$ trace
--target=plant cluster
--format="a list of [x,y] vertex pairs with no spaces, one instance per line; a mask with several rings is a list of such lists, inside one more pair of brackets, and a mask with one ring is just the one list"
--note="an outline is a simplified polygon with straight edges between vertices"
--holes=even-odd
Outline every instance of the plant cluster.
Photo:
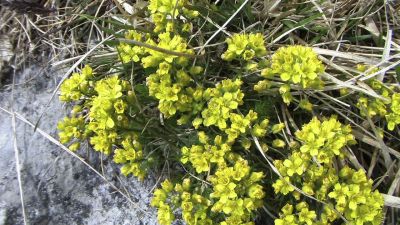
[[[161,188],[155,191],[152,205],[159,209],[158,218],[160,224],[170,224],[175,217],[173,210],[179,207],[182,209],[183,218],[187,224],[191,225],[198,224],[221,224],[225,225],[242,224],[254,224],[251,221],[253,213],[256,209],[261,207],[263,203],[264,193],[263,188],[259,183],[264,176],[262,172],[252,172],[248,162],[236,154],[229,153],[229,161],[219,165],[215,173],[210,175],[208,179],[210,183],[203,182],[202,186],[188,178],[184,179],[182,184],[178,183],[173,187],[172,183],[168,180],[164,181]],[[227,165],[232,163],[232,167]]]
[[[196,18],[200,14],[195,10],[190,10],[190,4],[188,0],[153,0],[149,2],[148,8],[151,14],[150,14],[155,26],[154,31],[157,32],[163,32],[161,31],[171,32],[180,29],[187,32],[191,30],[192,26],[191,22],[184,22],[189,21],[188,19]],[[174,20],[182,20],[182,22],[180,23],[175,22]]]
[[[89,66],[85,66],[80,73],[75,73],[61,85],[61,91],[60,100],[67,102],[79,102],[74,108],[71,117],[67,117],[58,124],[60,142],[65,144],[70,143],[69,149],[76,151],[79,148],[80,142],[88,138],[94,150],[101,152],[107,155],[114,153],[114,162],[124,164],[120,171],[125,175],[132,174],[143,180],[147,170],[143,163],[143,154],[141,145],[136,131],[138,124],[134,119],[134,113],[138,111],[135,95],[129,82],[121,79],[115,75],[103,78],[99,78],[94,75],[92,70]],[[116,150],[114,146],[120,147]]]
[[[318,89],[322,88],[324,84],[320,76],[324,71],[325,69],[322,63],[318,58],[315,52],[309,47],[294,45],[296,46],[291,46],[279,48],[273,55],[269,66],[265,68],[261,71],[261,76],[267,79],[259,81],[254,87],[254,90],[260,92],[270,88],[271,84],[269,80],[277,76],[280,78],[283,83],[279,86],[279,91],[282,96],[284,102],[288,104],[292,101],[293,97],[290,92],[291,89],[291,85],[300,85],[300,88],[314,88]],[[301,104],[307,104],[306,102]]]
[[[357,101],[356,105],[359,109],[362,116],[366,116],[371,117],[378,116],[386,119],[387,125],[388,130],[393,131],[395,127],[400,123],[400,93],[396,90],[394,86],[389,87],[383,84],[384,83],[375,78],[369,78],[366,83],[372,90],[379,94],[383,98],[377,98],[361,94]],[[364,65],[358,65],[357,70],[361,72],[366,72],[368,71],[367,75],[374,74],[380,70],[377,68],[369,68]]]
[[[301,143],[300,148],[291,150],[291,155],[285,160],[276,160],[274,163],[281,176],[273,185],[275,192],[285,195],[292,193],[294,198],[297,203],[295,207],[289,203],[282,208],[282,212],[279,219],[275,220],[275,224],[283,224],[287,223],[296,224],[329,224],[333,223],[343,215],[346,220],[351,224],[380,224],[382,219],[382,213],[383,199],[378,191],[372,191],[372,180],[368,180],[363,170],[356,171],[348,166],[344,166],[338,173],[334,165],[334,161],[335,157],[344,158],[345,154],[344,147],[349,144],[353,144],[354,140],[350,127],[342,125],[336,118],[332,117],[323,121],[314,118],[300,130],[295,134]],[[310,210],[309,206],[300,195],[300,191],[312,197],[316,200],[323,203],[321,212],[317,214],[317,210]],[[297,191],[295,187],[301,188]]]
[[[155,50],[147,48],[135,46],[131,46],[125,43],[121,43],[118,47],[121,60],[125,63],[130,61],[135,62],[140,62],[142,67],[154,71],[147,77],[146,81],[149,91],[149,95],[154,97],[159,100],[158,108],[166,117],[170,117],[179,112],[183,114],[181,119],[179,120],[181,124],[185,124],[192,115],[197,113],[202,107],[203,103],[203,90],[200,86],[196,86],[193,77],[198,75],[202,72],[203,68],[199,66],[191,66],[187,57],[184,56],[172,55]],[[186,54],[193,54],[192,50],[188,49],[184,37],[167,32],[159,34],[155,42],[150,36],[145,39],[139,34],[134,31],[129,31],[126,36],[129,40],[144,41],[148,44],[163,49],[177,53]]]
[[[280,47],[272,55],[268,55],[262,33],[243,33],[230,35],[226,40],[227,48],[224,52],[217,46],[202,46],[197,54],[192,45],[204,45],[204,38],[196,38],[187,31],[195,29],[203,35],[199,24],[210,18],[201,14],[205,7],[187,0],[150,0],[145,14],[151,18],[147,26],[152,32],[144,32],[134,29],[125,31],[125,41],[118,42],[116,49],[122,70],[106,75],[86,65],[79,73],[75,73],[61,85],[60,100],[75,105],[71,115],[58,124],[61,143],[69,144],[71,150],[77,150],[81,141],[88,140],[94,150],[113,157],[114,162],[121,164],[121,173],[144,179],[149,169],[174,166],[178,172],[165,179],[155,191],[151,205],[158,209],[158,223],[168,225],[180,217],[188,224],[252,225],[260,215],[259,209],[268,204],[266,198],[273,199],[279,195],[281,211],[274,224],[337,224],[343,221],[353,224],[378,224],[382,218],[383,199],[380,193],[372,188],[372,180],[368,179],[364,171],[353,169],[347,159],[347,148],[356,142],[350,126],[342,124],[337,117],[323,109],[321,115],[329,114],[329,118],[319,119],[313,109],[317,97],[305,94],[309,90],[324,88],[326,81],[321,78],[326,69],[311,47],[297,45]],[[364,115],[385,117],[390,131],[400,122],[400,95],[376,80],[369,80],[368,84],[386,100],[376,99],[361,95],[357,105]],[[275,102],[282,103],[285,121],[273,114]],[[224,13],[215,6],[209,11],[212,18],[223,17]],[[292,111],[300,112],[298,119],[291,116]],[[297,108],[288,108],[293,101],[297,104]],[[305,124],[299,131],[296,123]],[[308,122],[310,111],[315,116]],[[294,98],[294,90],[300,98]],[[282,97],[275,99],[276,93]]]
[[238,60],[243,60],[247,61],[251,60],[255,57],[261,57],[265,56],[267,52],[264,43],[263,35],[260,32],[255,34],[235,34],[230,38],[226,40],[228,47],[225,53],[222,54],[221,58],[227,61],[231,61],[235,59]]

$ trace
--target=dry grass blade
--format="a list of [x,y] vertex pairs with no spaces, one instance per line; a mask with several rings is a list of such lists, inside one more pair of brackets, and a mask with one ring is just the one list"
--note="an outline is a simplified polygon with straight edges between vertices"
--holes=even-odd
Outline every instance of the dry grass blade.
[[275,10],[277,6],[281,3],[281,0],[272,0],[270,1],[264,1],[264,9],[266,14],[271,12]]
[[213,34],[202,46],[198,51],[198,54],[196,55],[201,55],[203,51],[204,48],[227,26],[230,22],[242,9],[249,1],[250,0],[245,0],[241,5],[222,26],[216,31]]
[[21,202],[22,213],[23,219],[24,224],[27,225],[27,219],[25,207],[24,198],[23,186],[21,176],[21,170],[19,156],[19,151],[17,142],[16,131],[16,123],[15,114],[16,113],[12,112],[12,119],[13,139],[13,143],[15,156],[15,160],[17,176],[18,183],[19,189],[20,198]]
[[282,34],[273,40],[272,39],[271,44],[274,44],[280,41],[281,39],[294,31],[299,28],[303,26],[301,25],[299,26],[294,27],[287,31]]
[[381,74],[383,74],[388,71],[398,66],[399,64],[400,66],[400,60],[397,61],[382,69],[372,74],[362,77],[360,80],[363,81],[367,80]]
[[371,90],[367,90],[357,86],[344,82],[331,75],[327,73],[324,73],[323,76],[327,79],[342,87],[351,88],[349,89],[355,90],[368,95],[379,99],[386,100],[385,98],[377,94],[375,91]]
[[[387,37],[385,41],[386,41],[385,44],[382,56],[382,62],[386,61],[390,56],[392,41],[392,30],[388,29],[386,37]],[[378,76],[378,80],[383,81],[385,73],[383,72],[381,72]]]
[[118,5],[116,6],[122,7],[125,12],[131,15],[133,15],[135,10],[133,6],[128,3],[124,0],[114,0],[114,2]]
[[[353,130],[353,135],[359,140],[369,145],[379,148],[381,147],[379,143],[373,139],[367,136],[356,130]],[[398,158],[399,160],[400,158],[400,153],[397,151],[389,147],[387,148],[389,152],[389,153]]]
[[[383,156],[386,168],[389,169],[390,166],[393,162],[390,156],[390,152],[387,146],[382,139],[379,134],[375,125],[372,121],[370,117],[371,116],[367,116],[367,120],[375,135],[375,137],[380,146],[381,151]],[[364,108],[363,110],[365,110]]]
[[15,160],[17,176],[21,205],[24,225],[27,225],[27,218],[25,208],[24,197],[23,186],[21,176],[21,171],[19,155],[19,151],[17,141],[16,119],[16,116],[14,110],[14,94],[15,74],[15,69],[14,71],[12,84],[11,105],[11,114],[12,120],[13,140],[13,144],[15,156]]
[[372,59],[364,57],[359,56],[351,53],[346,52],[342,52],[326,49],[325,49],[314,47],[313,49],[317,54],[331,56],[345,59],[358,62],[359,63],[371,65],[375,65],[378,63],[377,60]]
[[400,209],[400,199],[399,197],[383,194],[382,194],[384,198],[385,204],[387,206],[395,208]]
[[390,195],[394,195],[392,194],[394,193],[396,188],[400,187],[400,168],[399,168],[391,185],[389,188],[388,193],[386,194]]

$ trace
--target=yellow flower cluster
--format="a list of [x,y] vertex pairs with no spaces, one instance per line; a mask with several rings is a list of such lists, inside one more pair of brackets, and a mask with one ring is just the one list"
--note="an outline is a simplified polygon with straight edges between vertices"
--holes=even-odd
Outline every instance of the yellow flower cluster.
[[391,98],[391,103],[390,107],[391,113],[385,116],[387,123],[388,123],[387,128],[388,126],[388,130],[394,130],[395,126],[398,126],[396,125],[400,124],[400,93],[394,93]]
[[[74,141],[69,147],[72,150],[77,150],[80,145],[77,141],[89,138],[94,150],[107,154],[113,153],[113,146],[121,147],[115,151],[114,158],[114,162],[124,164],[120,171],[125,175],[133,174],[140,179],[144,178],[146,170],[142,165],[144,163],[141,144],[138,142],[138,138],[134,131],[136,126],[131,117],[130,113],[137,109],[135,105],[136,99],[131,87],[130,83],[114,75],[94,81],[93,70],[89,66],[85,66],[81,74],[75,73],[61,85],[61,90],[60,99],[67,102],[81,100],[82,102],[74,107],[71,117],[67,117],[58,124],[60,142],[65,144]],[[84,81],[85,89],[80,85],[75,84],[77,80]]]
[[192,25],[188,22],[183,22],[183,24],[178,27],[179,23],[174,22],[174,20],[181,20],[183,16],[184,20],[191,18],[196,18],[199,14],[197,11],[188,9],[186,6],[189,4],[188,0],[150,0],[149,3],[148,8],[151,13],[151,17],[155,25],[154,31],[158,33],[164,31],[171,32],[176,29],[180,29],[187,32],[190,31]]
[[[302,143],[298,149],[294,149],[289,157],[284,160],[276,160],[274,164],[282,176],[273,185],[275,192],[285,195],[292,193],[294,198],[299,202],[301,197],[299,192],[294,189],[293,185],[299,187],[305,193],[321,201],[331,202],[330,204],[322,206],[323,210],[316,217],[316,210],[310,210],[307,204],[303,202],[297,203],[296,208],[297,213],[293,213],[293,206],[289,204],[282,208],[282,212],[279,219],[275,220],[276,225],[288,223],[293,224],[329,224],[341,218],[334,209],[343,215],[352,224],[362,224],[366,223],[379,224],[382,216],[381,212],[383,204],[383,199],[378,191],[372,192],[372,180],[367,180],[365,173],[363,170],[356,171],[347,166],[343,167],[338,174],[333,166],[335,157],[344,157],[343,148],[347,145],[355,142],[349,126],[344,126],[333,117],[322,122],[314,118],[307,124],[303,126],[302,130],[296,132],[296,136]],[[364,214],[372,215],[367,217]]]
[[226,40],[228,47],[227,51],[222,55],[222,59],[227,61],[231,61],[235,59],[238,59],[247,61],[251,60],[255,57],[262,57],[266,55],[266,50],[262,33],[258,33],[254,34],[252,33],[250,34],[235,34],[231,37]]
[[123,128],[128,128],[129,124],[127,116],[128,100],[128,92],[131,91],[131,87],[127,81],[123,81],[116,76],[112,76],[107,78],[97,81],[94,88],[97,94],[98,95],[93,96],[90,102],[88,129],[93,132],[90,142],[94,147],[94,150],[99,151],[106,154],[110,154],[112,150],[112,145],[117,142],[118,134],[118,129]]
[[296,205],[295,210],[296,208],[296,213],[294,213],[294,209],[293,205],[289,204],[287,204],[282,208],[282,212],[280,215],[280,219],[276,219],[275,221],[275,225],[288,225],[286,224],[297,225],[304,224],[311,225],[316,224],[314,220],[315,220],[317,216],[315,211],[313,210],[309,210],[309,205],[305,202],[301,202]]
[[172,183],[168,180],[166,180],[161,184],[161,188],[155,190],[153,198],[151,204],[158,208],[158,222],[162,225],[168,225],[172,223],[175,217],[171,209],[171,205],[182,209],[182,216],[185,221],[187,225],[212,225],[213,221],[208,216],[210,208],[211,202],[210,200],[202,196],[198,189],[196,189],[192,182],[188,177],[182,181],[182,184],[178,183],[174,187]]
[[272,61],[271,66],[269,73],[279,75],[282,81],[289,81],[294,84],[301,84],[303,88],[312,87],[318,87],[322,85],[322,82],[319,75],[324,72],[324,67],[314,51],[309,47],[302,46],[298,45],[299,46],[294,46],[282,47],[278,49],[272,57]]
[[[278,75],[284,84],[280,86],[279,91],[285,103],[289,104],[293,98],[290,92],[291,89],[290,84],[300,84],[302,88],[321,88],[324,84],[319,75],[325,71],[324,67],[322,63],[318,58],[315,52],[309,47],[294,45],[296,46],[280,47],[273,55],[270,65],[261,71],[261,76],[267,79],[270,79]],[[254,90],[260,92],[269,88],[271,84],[268,80],[259,81],[254,87]]]
[[335,209],[342,213],[351,224],[369,224],[377,225],[382,223],[382,217],[383,197],[376,189],[373,193],[371,190],[373,181],[367,178],[363,170],[356,171],[346,166],[339,171],[339,182],[334,185],[333,189],[328,195],[329,198],[334,200],[335,204]]
[[[373,77],[366,82],[375,92],[381,96],[386,99],[386,100],[368,96],[361,94],[357,101],[357,106],[360,110],[360,114],[364,116],[375,117],[373,116],[385,117],[387,122],[387,128],[392,131],[400,122],[400,93],[396,91],[394,87],[388,87],[378,80]],[[358,71],[363,72],[370,71],[366,74],[372,74],[380,70],[377,68],[369,68],[364,65],[358,65],[357,68]]]
[[220,223],[224,225],[243,224],[254,224],[251,221],[251,212],[262,206],[262,200],[265,194],[262,186],[258,183],[264,175],[260,172],[250,172],[250,168],[247,161],[239,157],[238,157],[232,167],[223,167],[218,169],[215,174],[209,178],[213,186],[213,191],[210,195],[211,198],[216,200],[210,211],[224,213],[226,216],[225,221]]
[[[162,62],[166,62],[166,63],[178,65],[182,67],[186,66],[189,62],[188,58],[184,54],[193,55],[193,50],[187,48],[186,40],[180,36],[167,32],[158,35],[158,39],[157,42],[152,40],[151,38],[147,39],[146,43],[150,45],[158,47],[158,48],[166,50],[177,53],[177,54],[171,54],[162,52],[158,50],[154,50],[146,47],[147,56],[142,58],[142,64],[143,68],[155,67],[159,67]],[[180,53],[183,53],[182,56],[176,55]]]
[[333,157],[338,156],[342,157],[344,156],[341,150],[346,144],[351,144],[355,142],[353,135],[351,133],[351,127],[348,125],[343,125],[334,117],[329,118],[329,119],[322,122],[314,117],[309,123],[303,126],[302,130],[296,132],[296,137],[303,143],[300,149],[301,153],[304,153],[316,158],[320,163],[330,163]]
[[[256,136],[261,137],[267,134],[265,130],[268,125],[268,120],[263,121],[259,124],[255,124],[254,123],[258,118],[257,113],[252,110],[250,110],[246,116],[234,112],[243,102],[242,100],[244,95],[240,88],[242,81],[238,79],[234,80],[227,79],[217,84],[215,88],[209,88],[204,91],[203,97],[206,102],[207,100],[207,105],[201,112],[201,118],[199,117],[195,118],[192,123],[196,129],[201,125],[208,127],[214,125],[216,126],[228,136],[227,142],[232,143],[242,134],[253,132]],[[252,129],[251,126],[254,124],[254,125]]]
[[[140,62],[143,68],[147,68],[151,67],[155,68],[159,67],[159,63],[165,62],[169,64],[174,64],[179,65],[183,67],[187,65],[189,61],[188,60],[187,55],[193,54],[193,50],[187,49],[187,45],[185,40],[181,36],[168,32],[160,33],[157,40],[153,40],[150,35],[143,35],[136,32],[136,31],[131,30],[126,32],[125,37],[126,39],[141,42],[156,47],[154,48],[162,49],[161,51],[150,48],[132,45],[127,43],[120,43],[117,47],[120,57],[121,61],[125,63],[131,62]],[[171,54],[165,51],[175,52],[175,54]]]
[[215,88],[209,88],[205,91],[204,96],[205,100],[208,100],[208,107],[202,111],[202,118],[198,118],[193,121],[193,124],[196,128],[201,122],[206,126],[216,125],[220,130],[226,129],[227,125],[226,121],[230,116],[231,112],[236,109],[243,103],[242,100],[244,96],[240,89],[242,82],[241,80],[237,79],[234,81],[227,79],[217,84]]
[[137,177],[141,180],[143,180],[146,174],[147,170],[146,166],[142,166],[143,164],[143,155],[142,146],[138,139],[140,138],[135,134],[133,133],[129,135],[126,135],[125,139],[121,143],[121,147],[115,150],[113,159],[115,163],[124,164],[121,168],[121,173],[126,176],[132,174]]
[[169,180],[165,180],[161,185],[161,188],[154,191],[154,195],[152,200],[151,205],[158,208],[158,222],[162,225],[170,225],[175,219],[175,217],[172,210],[170,206],[167,202],[167,200],[174,188],[172,184]]
[[158,208],[158,220],[161,225],[169,225],[175,217],[172,211],[173,207],[181,207],[183,218],[187,224],[191,225],[200,224],[208,225],[217,224],[228,225],[245,224],[250,225],[254,224],[251,220],[254,211],[261,207],[263,203],[264,193],[263,188],[259,183],[264,176],[262,172],[252,172],[246,160],[235,154],[229,154],[229,158],[235,163],[230,167],[225,163],[217,166],[215,173],[211,172],[209,179],[211,187],[207,185],[200,189],[188,179],[184,179],[182,184],[176,183],[174,190],[172,183],[167,180],[162,183],[161,188],[156,190],[152,201],[152,205]]
[[[73,73],[70,78],[66,79],[60,86],[60,93],[59,100],[65,102],[72,102],[77,101],[82,99],[86,96],[91,96],[93,93],[93,80],[94,76],[92,68],[90,66],[86,65],[81,71],[80,73]],[[66,117],[61,121],[59,122],[57,127],[59,131],[60,142],[63,144],[66,144],[72,141],[74,142],[69,145],[69,150],[75,151],[79,149],[80,145],[80,141],[87,137],[88,133],[86,122],[84,117],[80,113],[82,110],[82,106],[76,105],[72,111],[72,117]]]
[[185,146],[181,149],[182,153],[181,162],[185,164],[189,161],[195,169],[197,173],[208,172],[213,163],[219,166],[227,165],[224,158],[225,154],[231,151],[231,146],[223,141],[223,138],[219,135],[216,136],[213,144],[209,143],[209,137],[202,131],[198,133],[200,144],[202,145],[193,145],[189,148]]
[[75,142],[69,146],[69,149],[73,151],[77,150],[80,146],[80,145],[79,141],[85,138],[85,122],[83,117],[81,116],[77,116],[79,117],[65,117],[62,122],[61,120],[58,124],[57,128],[59,131],[59,135],[60,141],[62,144],[66,144],[73,140],[75,140],[78,142]]
[[[215,88],[209,88],[204,91],[203,97],[207,104],[201,113],[202,117],[193,120],[193,125],[198,129],[200,125],[209,126],[214,125],[224,132],[225,136],[217,135],[212,139],[204,132],[199,130],[198,135],[199,144],[181,148],[181,162],[185,164],[189,163],[199,175],[209,174],[208,178],[212,186],[202,194],[196,192],[196,189],[181,191],[177,197],[171,197],[171,202],[181,206],[184,220],[189,224],[222,224],[226,225],[243,224],[253,224],[251,221],[253,212],[262,206],[262,200],[264,196],[263,188],[259,183],[263,176],[262,172],[251,172],[247,161],[230,150],[240,134],[253,134],[258,137],[266,136],[269,120],[265,119],[258,123],[254,123],[257,119],[257,113],[250,110],[246,116],[234,112],[242,103],[243,94],[240,89],[242,82],[238,79],[234,81],[228,79],[217,84]],[[155,203],[161,207],[159,213],[159,220],[165,217],[170,218],[169,211],[165,211],[164,204]],[[158,193],[154,198],[156,203],[161,200]],[[249,146],[245,138],[242,141],[242,146]],[[196,219],[193,221],[193,212],[196,208]],[[218,214],[225,215],[219,219]],[[278,130],[283,128],[277,127],[273,130]],[[167,198],[162,200],[164,202],[168,202]]]
[[[143,65],[144,68],[151,67],[158,67],[156,72],[147,77],[147,85],[149,88],[149,94],[159,100],[159,110],[167,117],[174,116],[177,111],[182,113],[187,112],[194,114],[197,112],[192,109],[202,108],[202,97],[203,93],[202,88],[193,86],[195,85],[191,76],[195,76],[202,72],[202,67],[193,67],[187,68],[188,60],[187,58],[164,54],[157,51],[149,50],[150,55],[142,59]],[[188,50],[186,45],[181,37],[175,36],[171,38],[169,33],[159,34],[160,41],[157,47],[166,48],[173,51],[191,54],[194,53],[190,50]],[[184,117],[181,122],[182,124],[187,122],[188,118]]]
[[[185,40],[180,36],[168,32],[159,34],[157,42],[153,41],[149,36],[145,42],[148,44],[169,51],[182,54],[182,56],[166,53],[148,48],[136,46],[131,46],[127,44],[121,43],[119,47],[120,57],[123,62],[140,62],[143,68],[151,68],[156,71],[147,77],[146,83],[149,89],[149,95],[155,97],[159,102],[158,108],[166,117],[170,117],[179,112],[183,114],[179,120],[179,124],[184,124],[188,122],[191,116],[196,114],[203,108],[203,89],[195,85],[192,77],[200,74],[204,69],[199,66],[188,66],[189,60],[186,54],[193,54],[193,50],[188,49]],[[127,32],[127,38],[139,41],[143,41],[143,37],[134,31]]]
[[[200,125],[208,126],[215,125],[227,136],[217,135],[212,139],[203,131],[198,131],[198,136],[199,144],[181,148],[181,162],[185,164],[189,163],[200,176],[203,174],[210,174],[209,179],[211,183],[212,187],[207,195],[199,194],[194,190],[190,191],[186,191],[177,197],[183,211],[183,218],[189,224],[218,224],[214,220],[218,218],[214,213],[224,214],[224,220],[219,223],[227,225],[242,224],[254,224],[251,222],[253,212],[262,206],[262,200],[264,196],[263,188],[259,183],[264,173],[256,172],[250,172],[250,168],[247,161],[235,153],[231,152],[231,147],[240,134],[253,134],[258,137],[262,137],[266,135],[269,122],[267,118],[258,123],[253,124],[257,119],[257,113],[250,110],[246,116],[231,112],[235,109],[242,103],[243,94],[240,89],[241,81],[224,80],[213,88],[208,88],[204,93],[203,97],[207,102],[207,107],[201,112],[202,118],[195,118],[193,123],[198,129]],[[164,211],[166,207],[162,204],[157,203],[156,205],[160,205],[159,218],[159,222],[163,224],[162,218],[166,217],[170,218],[169,211]],[[251,143],[246,138],[242,138],[242,144],[246,149],[250,147]],[[195,208],[200,211],[195,211],[198,219],[193,221],[192,212]],[[158,193],[154,198],[156,202],[160,201]],[[275,128],[276,131],[283,128]],[[162,202],[168,202],[165,198]],[[209,218],[216,218],[212,220]]]
[[188,225],[209,225],[213,224],[211,220],[208,215],[209,208],[211,204],[211,201],[200,194],[201,192],[196,191],[196,188],[191,183],[190,179],[184,179],[182,184],[176,184],[174,189],[180,196],[180,204],[178,203],[182,210],[182,216],[185,221]]
[[[145,54],[146,53],[146,49],[142,47],[138,46],[133,46],[127,43],[121,43],[117,46],[117,50],[119,53],[120,60],[124,63],[134,62],[138,62],[141,60],[141,56]],[[137,32],[133,30],[130,30],[125,33],[125,38],[129,40],[134,40],[140,42],[144,41],[142,35]]]
[[89,94],[90,92],[90,85],[91,87],[90,81],[92,77],[93,79],[93,72],[92,68],[86,65],[82,70],[81,73],[73,73],[69,79],[65,80],[62,84],[60,88],[60,92],[61,92],[59,97],[60,101],[69,102],[76,101],[80,100],[83,96]]

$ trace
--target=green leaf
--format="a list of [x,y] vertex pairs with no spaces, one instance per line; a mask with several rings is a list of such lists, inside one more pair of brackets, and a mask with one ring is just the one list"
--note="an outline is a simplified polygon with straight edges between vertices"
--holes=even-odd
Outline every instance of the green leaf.
[[395,67],[395,69],[396,75],[398,80],[400,80],[400,66],[399,66]]

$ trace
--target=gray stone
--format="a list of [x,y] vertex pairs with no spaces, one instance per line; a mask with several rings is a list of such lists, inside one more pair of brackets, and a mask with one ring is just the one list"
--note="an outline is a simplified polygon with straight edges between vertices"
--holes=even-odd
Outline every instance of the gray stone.
[[[102,179],[81,162],[59,147],[49,141],[25,123],[17,120],[16,125],[17,146],[19,151],[23,192],[28,224],[53,224],[58,225],[69,224],[156,224],[156,210],[149,206],[151,198],[151,190],[155,183],[155,179],[150,177],[142,183],[132,177],[126,178],[120,175],[118,166],[106,158],[101,162],[99,154],[89,150],[86,143],[79,152],[97,171],[102,171],[101,165],[103,163],[104,176],[121,190],[129,192],[134,205],[113,189]],[[31,122],[36,122],[42,110],[46,110],[39,127],[53,137],[57,136],[56,123],[65,116],[66,109],[57,99],[53,100],[48,108],[44,108],[57,84],[63,74],[61,72],[45,70],[38,67],[30,67],[16,74],[16,85],[14,91],[14,103],[11,102],[11,86],[0,87],[0,107],[10,110],[13,105],[15,111],[21,114]],[[0,109],[0,224],[23,224],[23,220],[16,169],[11,116]]]

